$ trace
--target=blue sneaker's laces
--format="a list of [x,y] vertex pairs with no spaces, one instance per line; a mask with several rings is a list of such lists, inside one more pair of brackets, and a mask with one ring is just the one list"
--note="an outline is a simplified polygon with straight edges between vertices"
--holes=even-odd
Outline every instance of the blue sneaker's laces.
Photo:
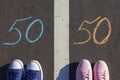
[[9,80],[17,80],[20,75],[18,74],[20,74],[20,70],[19,69],[13,70],[15,69],[10,69],[8,73]]
[[36,79],[39,72],[39,71],[27,70],[26,73],[26,80],[32,80]]

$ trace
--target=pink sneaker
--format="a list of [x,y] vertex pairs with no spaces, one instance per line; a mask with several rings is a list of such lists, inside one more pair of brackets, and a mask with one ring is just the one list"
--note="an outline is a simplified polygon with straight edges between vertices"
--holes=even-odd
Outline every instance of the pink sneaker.
[[101,60],[100,60],[96,62],[94,68],[94,80],[109,80],[109,72],[107,64],[103,61]]
[[85,59],[84,59],[81,61],[80,62],[77,68],[76,73],[76,80],[92,80],[92,70],[91,65],[89,61]]

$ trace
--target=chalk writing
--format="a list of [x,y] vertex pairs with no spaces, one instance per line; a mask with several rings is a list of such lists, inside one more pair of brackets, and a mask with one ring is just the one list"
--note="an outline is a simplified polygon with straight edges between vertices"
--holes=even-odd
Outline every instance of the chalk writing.
[[[100,16],[98,17],[92,21],[91,22],[86,20],[83,21],[78,30],[81,31],[82,31],[82,30],[87,32],[89,35],[88,39],[84,41],[80,42],[74,42],[73,44],[77,45],[84,44],[90,41],[92,35],[90,31],[86,28],[83,28],[85,23],[90,24],[92,24],[99,20],[99,21],[94,29],[93,34],[93,42],[96,44],[100,45],[105,44],[108,40],[111,34],[112,30],[110,22],[108,18],[107,17],[100,19],[101,17]],[[99,43],[98,40],[96,38],[96,34],[98,29],[100,26],[104,21],[108,21],[107,22],[109,29],[107,36],[101,41]]]
[[[26,39],[29,43],[33,43],[39,40],[43,34],[44,29],[43,22],[39,19],[37,19],[33,21],[28,27],[26,31],[25,37]],[[30,40],[28,36],[29,32],[30,28],[31,30],[32,25],[36,23],[37,22],[39,22],[41,25],[41,31],[38,37],[34,40]]]
[[[26,40],[30,43],[33,43],[39,40],[43,34],[44,30],[44,26],[42,20],[38,19],[35,19],[35,20],[31,22],[28,26],[26,30],[25,36]],[[16,31],[17,32],[19,37],[17,41],[11,42],[6,42],[2,44],[4,45],[14,45],[19,43],[22,39],[22,32],[17,28],[16,28],[15,24],[16,26],[17,22],[25,21],[32,18],[32,16],[29,17],[21,19],[16,19],[15,21],[9,30],[9,32],[14,31]],[[41,31],[38,37],[34,40],[30,40],[28,36],[29,32],[29,31],[33,25],[34,24],[37,22],[39,22],[41,26]]]

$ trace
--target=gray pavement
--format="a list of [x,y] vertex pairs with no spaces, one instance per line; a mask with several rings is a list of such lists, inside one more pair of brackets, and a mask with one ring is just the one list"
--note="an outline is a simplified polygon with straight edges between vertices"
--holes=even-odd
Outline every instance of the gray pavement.
[[[71,61],[70,70],[70,80],[75,80],[75,72],[78,62],[84,58],[90,60],[90,61],[93,67],[94,65],[94,63],[98,60],[104,60],[108,65],[110,72],[110,80],[119,80],[120,74],[120,60],[119,62],[120,54],[120,28],[119,30],[120,24],[120,15],[119,17],[120,9],[119,11],[120,5],[120,1],[116,0],[88,0],[74,0],[76,1],[70,0],[70,63]],[[98,42],[102,42],[103,39],[108,35],[108,31],[110,31],[110,29],[107,21],[103,21],[102,25],[101,23],[96,32],[97,33],[94,33],[95,29],[94,29],[99,22],[103,17],[107,17],[108,18],[111,25],[112,31],[107,42],[101,45],[96,44],[93,38],[93,35],[96,34],[96,40],[97,38]],[[87,40],[90,35],[86,30],[78,30],[78,29],[83,21],[86,20],[91,21],[95,20],[98,16],[101,16],[101,19],[97,21],[92,24],[84,24],[82,28],[84,28],[88,29],[91,34],[92,35],[90,40],[87,42],[83,44],[78,45],[72,44],[75,42],[81,42]]]
[[[53,20],[54,16],[53,12],[54,6],[53,0],[15,0],[11,1],[7,0],[0,0],[0,55],[1,53],[0,62],[0,80],[5,80],[6,73],[8,66],[8,65],[11,61],[15,59],[19,59],[23,61],[24,65],[26,65],[29,61],[34,59],[39,61],[43,69],[44,76],[44,80],[53,80],[53,73],[54,59],[53,61],[54,49],[53,33],[54,27]],[[28,25],[33,21],[36,19],[41,19],[44,25],[44,30],[43,34],[41,38],[39,38],[38,37],[41,32],[41,24],[38,22],[35,23],[31,28],[28,33],[28,34],[26,33],[28,28]],[[25,21],[17,22],[15,26],[15,27],[14,26],[10,32],[9,31],[9,30],[16,19],[20,19],[25,18],[30,16],[34,16],[32,18]],[[17,44],[13,45],[4,45],[2,44],[8,42],[15,43],[20,37],[21,34],[22,36],[21,40]],[[33,41],[34,40],[38,38],[35,42],[31,43],[30,44],[26,38],[25,39],[25,34],[29,35],[28,36],[28,38]],[[19,34],[18,35],[18,31],[14,29],[15,28],[16,28],[22,32]]]
[[[0,55],[1,53],[0,60],[0,80],[5,80],[7,69],[10,62],[15,59],[21,59],[23,62],[25,66],[29,61],[34,59],[38,60],[41,64],[43,69],[44,76],[44,80],[54,80],[54,65],[55,67],[54,58],[54,25],[54,1],[52,0],[20,0],[22,1],[15,0],[11,1],[5,0],[1,0],[0,5]],[[69,57],[69,64],[66,64],[66,66],[62,67],[57,78],[57,80],[64,80],[68,79],[66,75],[69,74],[69,80],[75,80],[75,72],[78,64],[80,60],[85,59],[83,58],[90,60],[92,67],[93,67],[95,62],[98,60],[104,60],[108,65],[110,72],[110,80],[119,80],[120,75],[119,70],[120,72],[120,62],[119,60],[120,56],[119,51],[120,53],[120,28],[119,30],[120,23],[119,25],[120,17],[119,13],[120,11],[120,1],[116,0],[83,0],[69,0],[70,2],[70,8],[69,6],[70,12],[70,20],[69,29],[68,29],[70,34],[69,37],[69,52],[70,50]],[[44,25],[44,30],[43,34],[40,39],[39,37],[38,37],[42,29],[41,28],[39,22],[36,22],[27,33],[28,26],[34,19],[40,19],[43,21]],[[17,22],[16,26],[12,27],[13,22],[17,19],[20,19],[30,17],[30,16],[34,16],[32,18],[21,22]],[[19,43],[17,43],[13,45],[3,45],[3,43],[8,42],[15,42],[19,39],[20,39]],[[84,20],[90,21],[89,23],[85,24],[80,28],[80,26]],[[36,39],[38,38],[39,39],[34,42],[29,43],[30,40],[34,40]],[[69,68],[70,73],[66,73],[68,68]],[[18,32],[16,28],[22,32],[18,34]],[[29,39],[29,41],[27,38],[26,40],[26,33]],[[106,40],[102,41],[106,36]],[[22,38],[19,38],[21,34]],[[59,61],[61,60],[58,57]],[[61,16],[57,16],[55,17],[59,17]],[[65,63],[67,62],[63,62],[63,64]]]

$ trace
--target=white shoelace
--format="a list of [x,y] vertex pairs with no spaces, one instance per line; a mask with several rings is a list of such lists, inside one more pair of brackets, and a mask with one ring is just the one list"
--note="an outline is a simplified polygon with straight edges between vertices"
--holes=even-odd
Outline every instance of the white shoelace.
[[80,75],[83,80],[89,80],[90,78],[90,70],[87,71],[89,72],[81,72],[80,70]]
[[97,75],[99,79],[97,80],[106,80],[106,71],[102,72],[104,73],[96,73],[99,75]]

